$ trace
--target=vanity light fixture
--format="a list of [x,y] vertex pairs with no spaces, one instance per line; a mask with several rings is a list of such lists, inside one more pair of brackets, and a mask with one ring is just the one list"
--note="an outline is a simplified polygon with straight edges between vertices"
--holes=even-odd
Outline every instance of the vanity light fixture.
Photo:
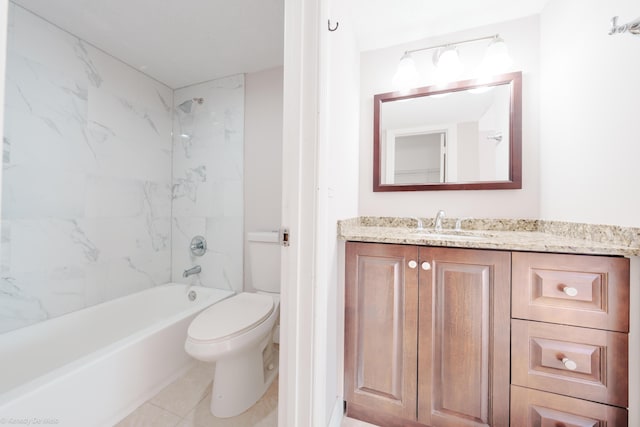
[[419,78],[419,75],[414,61],[410,53],[407,52],[401,59],[398,65],[398,67],[392,81],[393,86],[399,90],[406,90],[417,86]]
[[511,66],[512,62],[505,42],[498,33],[490,36],[475,38],[456,42],[405,51],[400,61],[392,82],[393,86],[399,90],[405,90],[417,86],[419,75],[412,54],[429,50],[436,50],[433,55],[433,62],[436,68],[434,78],[435,83],[441,84],[450,82],[459,78],[462,73],[464,67],[459,55],[457,47],[462,44],[490,40],[484,59],[479,71],[480,77],[488,76],[504,72]]

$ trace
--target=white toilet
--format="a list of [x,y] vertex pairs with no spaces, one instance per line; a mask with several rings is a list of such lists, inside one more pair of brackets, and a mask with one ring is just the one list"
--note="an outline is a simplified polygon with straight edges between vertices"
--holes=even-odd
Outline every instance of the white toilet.
[[185,347],[187,353],[198,360],[216,363],[212,392],[211,411],[214,416],[223,418],[235,416],[245,411],[257,402],[271,384],[278,371],[278,355],[273,346],[274,334],[279,313],[280,271],[280,249],[277,232],[249,232],[248,236],[250,265],[253,285],[257,293],[243,292],[217,303],[200,313],[189,326]]

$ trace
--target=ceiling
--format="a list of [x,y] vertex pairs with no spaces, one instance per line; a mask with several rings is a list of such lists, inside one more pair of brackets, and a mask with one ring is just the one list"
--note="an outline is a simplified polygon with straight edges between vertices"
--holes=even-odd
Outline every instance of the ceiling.
[[42,0],[11,0],[16,3],[134,67],[174,89],[216,78],[244,72],[251,72],[275,67],[283,64],[284,0]]
[[[283,64],[284,18],[284,0],[11,0],[16,3],[147,74],[174,89],[224,76],[272,68]],[[369,50],[540,13],[546,0],[332,0],[347,7],[361,50]]]

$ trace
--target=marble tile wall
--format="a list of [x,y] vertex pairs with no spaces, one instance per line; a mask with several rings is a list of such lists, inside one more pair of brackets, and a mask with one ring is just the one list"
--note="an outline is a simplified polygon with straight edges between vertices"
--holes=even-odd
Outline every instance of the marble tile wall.
[[[10,2],[7,69],[5,133],[3,140],[3,174],[0,274],[0,333],[170,281],[171,233],[172,90],[79,39],[15,5]],[[198,190],[200,186],[211,183],[216,165],[182,162],[185,168],[177,171],[178,184],[174,193],[183,216],[188,217],[184,209],[191,201],[207,202]],[[216,221],[213,204],[200,222],[227,234],[226,224]],[[222,197],[233,198],[231,187],[237,180],[217,188]],[[194,159],[203,154],[186,145],[180,150],[185,154],[193,149]],[[232,131],[223,126],[219,132],[232,138]],[[192,225],[181,221],[175,224],[187,228]],[[223,137],[220,144],[223,151],[227,139]]]
[[[176,90],[174,94],[173,183],[172,246],[172,281],[238,291],[243,289],[243,200],[244,82],[244,75],[236,75]],[[208,243],[208,252],[202,257],[193,257],[189,250],[189,243],[194,235],[203,235]],[[200,274],[185,279],[181,276],[184,270],[198,264],[203,268]],[[193,101],[194,98],[203,98],[202,104]]]

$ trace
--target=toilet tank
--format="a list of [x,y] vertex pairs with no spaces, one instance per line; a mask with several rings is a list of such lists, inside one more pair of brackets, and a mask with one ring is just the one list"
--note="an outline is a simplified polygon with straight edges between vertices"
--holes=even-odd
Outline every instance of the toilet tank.
[[248,233],[249,254],[249,258],[251,277],[251,285],[257,291],[280,293],[280,256],[279,233],[276,231],[257,231]]

